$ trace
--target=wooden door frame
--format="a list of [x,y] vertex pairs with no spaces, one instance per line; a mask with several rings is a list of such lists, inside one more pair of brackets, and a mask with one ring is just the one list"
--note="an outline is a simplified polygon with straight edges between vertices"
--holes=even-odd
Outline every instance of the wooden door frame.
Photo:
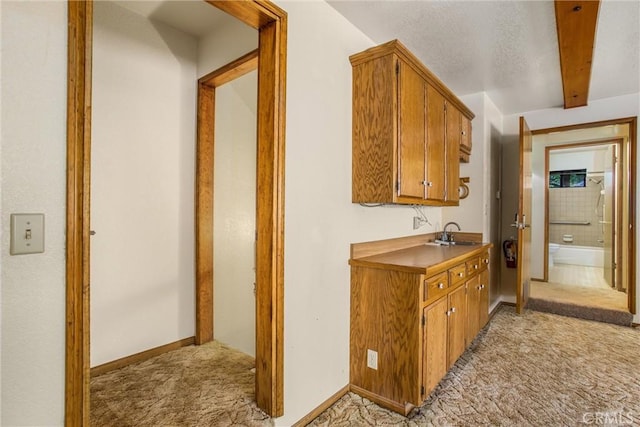
[[[543,272],[543,278],[532,280],[549,282],[549,265],[548,267],[549,251],[549,175],[550,171],[549,162],[549,156],[551,151],[573,148],[584,147],[607,145],[617,145],[619,150],[622,148],[623,138],[607,138],[600,140],[588,140],[572,143],[566,143],[555,145],[548,145],[543,148],[545,148],[544,203],[544,244],[543,251],[544,255]],[[617,232],[618,238],[616,239],[617,253],[619,256],[621,248],[619,236],[621,234]],[[616,199],[616,212],[620,212],[620,200]],[[615,227],[620,227],[619,221]]]
[[629,311],[633,314],[637,313],[636,300],[636,241],[636,190],[637,168],[637,130],[638,122],[637,117],[628,117],[624,118],[615,119],[549,128],[533,130],[533,135],[539,135],[572,130],[593,128],[611,125],[629,125],[629,155],[628,160],[629,186],[628,190],[629,206],[629,224],[628,243],[627,247],[629,263],[627,271],[627,278],[628,288],[627,290]]
[[[283,402],[284,232],[284,176],[287,13],[267,0],[233,1],[206,0],[211,4],[259,31],[258,120],[257,139],[258,143],[256,275],[257,284],[256,307],[256,356],[256,399],[259,407],[272,417],[283,416]],[[93,4],[91,0],[81,1],[69,0],[67,4],[68,14],[67,135],[66,274],[65,426],[89,426],[89,383],[90,377],[89,338],[90,176]],[[206,296],[204,292],[198,296],[201,303]]]

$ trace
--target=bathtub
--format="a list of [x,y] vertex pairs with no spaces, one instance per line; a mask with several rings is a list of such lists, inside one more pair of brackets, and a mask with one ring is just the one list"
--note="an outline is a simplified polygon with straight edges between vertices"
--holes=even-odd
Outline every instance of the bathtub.
[[604,249],[600,247],[592,247],[569,245],[564,245],[560,244],[560,246],[554,257],[554,263],[559,264],[567,264],[597,267],[604,267]]

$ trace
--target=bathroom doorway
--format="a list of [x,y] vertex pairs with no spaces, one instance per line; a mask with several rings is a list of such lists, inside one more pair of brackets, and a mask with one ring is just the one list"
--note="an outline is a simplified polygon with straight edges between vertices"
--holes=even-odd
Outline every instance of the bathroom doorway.
[[622,233],[633,225],[635,168],[632,160],[635,156],[635,120],[621,120],[534,131],[532,162],[532,253],[531,258],[532,298],[537,301],[560,303],[574,312],[580,306],[618,312],[627,316],[635,312],[635,267],[633,257],[635,245],[632,233]]
[[577,292],[602,291],[611,304],[610,308],[626,309],[626,290],[619,270],[621,250],[620,246],[621,180],[621,154],[622,138],[608,141],[582,142],[545,147],[545,234],[547,246],[547,258],[544,266],[546,281],[551,284],[575,287]]

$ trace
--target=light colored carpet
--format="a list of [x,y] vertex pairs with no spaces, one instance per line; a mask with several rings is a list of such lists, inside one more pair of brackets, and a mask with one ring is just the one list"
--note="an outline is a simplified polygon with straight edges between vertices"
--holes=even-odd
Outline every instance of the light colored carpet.
[[577,285],[572,285],[548,282],[531,281],[531,287],[530,296],[537,299],[546,299],[560,302],[615,310],[628,311],[627,293],[617,291],[607,286],[606,288],[590,287],[581,287]]
[[604,425],[603,420],[609,420],[606,425],[640,425],[640,330],[528,310],[519,317],[511,307],[503,307],[458,361],[423,405],[412,412],[408,418],[384,409],[350,392],[312,422],[310,426],[488,426],[551,426]]
[[90,419],[92,427],[124,427],[225,426],[273,426],[272,420],[256,406],[254,393],[255,387],[254,358],[215,341],[201,346],[190,346],[92,378],[91,382]]
[[[350,392],[312,422],[311,426],[483,426],[487,425],[532,426],[596,425],[596,417],[618,420],[618,425],[640,425],[640,330],[531,311],[518,316],[511,307],[503,307],[480,334],[424,404],[407,418],[384,409]],[[93,378],[91,382],[91,425],[95,427],[110,426],[196,427],[201,426],[269,426],[275,424],[254,405],[254,389],[253,358],[215,342],[198,347],[188,347]]]

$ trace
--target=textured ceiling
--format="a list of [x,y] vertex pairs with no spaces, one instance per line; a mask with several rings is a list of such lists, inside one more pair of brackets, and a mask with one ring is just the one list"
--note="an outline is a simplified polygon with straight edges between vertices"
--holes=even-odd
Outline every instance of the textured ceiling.
[[[407,1],[395,0],[373,1],[366,0],[350,1],[328,1],[328,3],[376,43],[399,39],[433,72],[459,96],[486,91],[503,114],[508,114],[562,106],[563,99],[553,1],[487,1],[427,0]],[[593,62],[589,100],[640,92],[640,0],[625,1],[603,0],[600,7]],[[232,18],[201,1],[173,1],[147,0],[143,1],[116,1],[116,3],[152,19],[160,20],[197,37],[202,37],[219,25]],[[280,5],[286,10],[286,1]]]
[[[502,112],[506,114],[563,106],[563,99],[553,1],[366,1],[329,1],[330,5],[378,44],[393,39],[399,39],[433,72],[459,96],[485,90]],[[640,1],[605,1],[600,6],[589,100],[640,92],[639,52]]]

